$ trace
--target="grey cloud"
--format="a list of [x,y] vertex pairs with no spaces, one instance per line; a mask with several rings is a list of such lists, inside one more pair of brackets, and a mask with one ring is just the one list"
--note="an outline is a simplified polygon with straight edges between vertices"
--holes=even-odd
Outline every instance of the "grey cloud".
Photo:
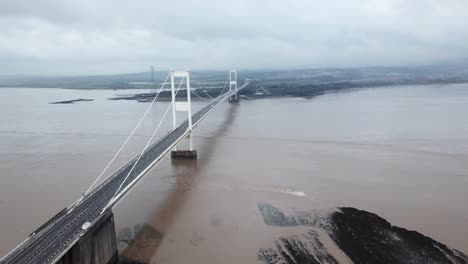
[[61,0],[46,0],[38,1],[17,0],[0,2],[0,74],[17,74],[25,71],[48,74],[95,74],[147,70],[149,63],[163,69],[183,67],[193,69],[240,68],[323,67],[337,67],[383,65],[406,65],[429,64],[466,59],[468,50],[468,28],[465,21],[468,16],[468,2],[463,0],[364,0],[360,1],[334,0],[252,1],[248,0],[228,1],[163,1],[83,0],[79,1]]

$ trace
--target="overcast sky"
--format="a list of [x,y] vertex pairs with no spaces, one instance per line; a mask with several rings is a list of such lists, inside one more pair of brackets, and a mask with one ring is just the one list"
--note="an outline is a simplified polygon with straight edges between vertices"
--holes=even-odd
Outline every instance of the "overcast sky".
[[94,74],[147,71],[151,63],[158,69],[176,69],[281,68],[420,65],[464,60],[468,57],[468,0],[265,0],[239,0],[233,1],[207,0],[203,1],[99,0],[0,0],[0,74]]

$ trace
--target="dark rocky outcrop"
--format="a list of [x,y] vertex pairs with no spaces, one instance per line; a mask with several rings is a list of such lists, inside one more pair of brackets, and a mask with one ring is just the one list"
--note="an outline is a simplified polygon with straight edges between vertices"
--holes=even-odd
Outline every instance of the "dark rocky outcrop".
[[[351,262],[356,263],[382,264],[393,263],[437,263],[468,264],[468,257],[459,251],[449,248],[445,245],[417,232],[394,226],[384,219],[375,214],[349,207],[330,210],[298,211],[287,214],[268,204],[259,204],[258,207],[264,219],[265,224],[276,226],[301,226],[310,227],[310,231],[302,234],[294,234],[279,238],[274,243],[274,247],[259,250],[258,258],[265,263],[347,263]],[[325,245],[324,240],[331,239],[335,245]],[[325,235],[319,234],[317,230],[323,230]]]

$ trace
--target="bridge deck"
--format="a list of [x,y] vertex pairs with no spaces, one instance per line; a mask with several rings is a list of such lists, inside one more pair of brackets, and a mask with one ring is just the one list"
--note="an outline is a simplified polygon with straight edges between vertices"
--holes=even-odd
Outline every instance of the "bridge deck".
[[[126,180],[122,188],[111,206],[117,202],[143,177],[146,172],[160,160],[181,140],[189,133],[188,128],[188,121],[185,121],[170,133],[163,137],[153,144],[144,152],[132,172],[131,169],[137,160],[138,156],[134,158],[98,186],[82,200],[80,204],[57,220],[51,223],[36,234],[31,236],[16,248],[4,257],[0,262],[1,264],[12,263],[54,263],[78,241],[83,232],[82,225],[87,222],[95,223],[101,215],[102,210],[104,210],[124,180]],[[212,101],[192,116],[192,121],[195,127],[216,105],[225,100],[237,91],[233,90]],[[248,81],[236,90],[241,90],[247,86]],[[125,179],[131,170],[131,174]]]

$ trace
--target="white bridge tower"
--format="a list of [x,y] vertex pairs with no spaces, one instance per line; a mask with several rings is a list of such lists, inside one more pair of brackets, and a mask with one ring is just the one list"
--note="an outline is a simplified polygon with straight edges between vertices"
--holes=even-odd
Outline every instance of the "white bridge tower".
[[[171,159],[197,159],[197,154],[196,150],[193,150],[193,139],[192,132],[193,128],[192,123],[191,95],[190,80],[190,71],[171,71],[171,79],[172,101],[173,129],[176,129],[178,125],[176,112],[187,112],[188,122],[188,126],[189,134],[188,132],[189,146],[189,150],[178,150],[176,145],[171,153]],[[186,83],[186,100],[176,101],[176,97],[175,78],[180,78],[185,79]]]
[[[230,70],[229,73],[229,91],[236,90],[237,90],[237,71],[235,70]],[[237,91],[229,97],[229,102],[234,103],[238,102],[239,101]]]

